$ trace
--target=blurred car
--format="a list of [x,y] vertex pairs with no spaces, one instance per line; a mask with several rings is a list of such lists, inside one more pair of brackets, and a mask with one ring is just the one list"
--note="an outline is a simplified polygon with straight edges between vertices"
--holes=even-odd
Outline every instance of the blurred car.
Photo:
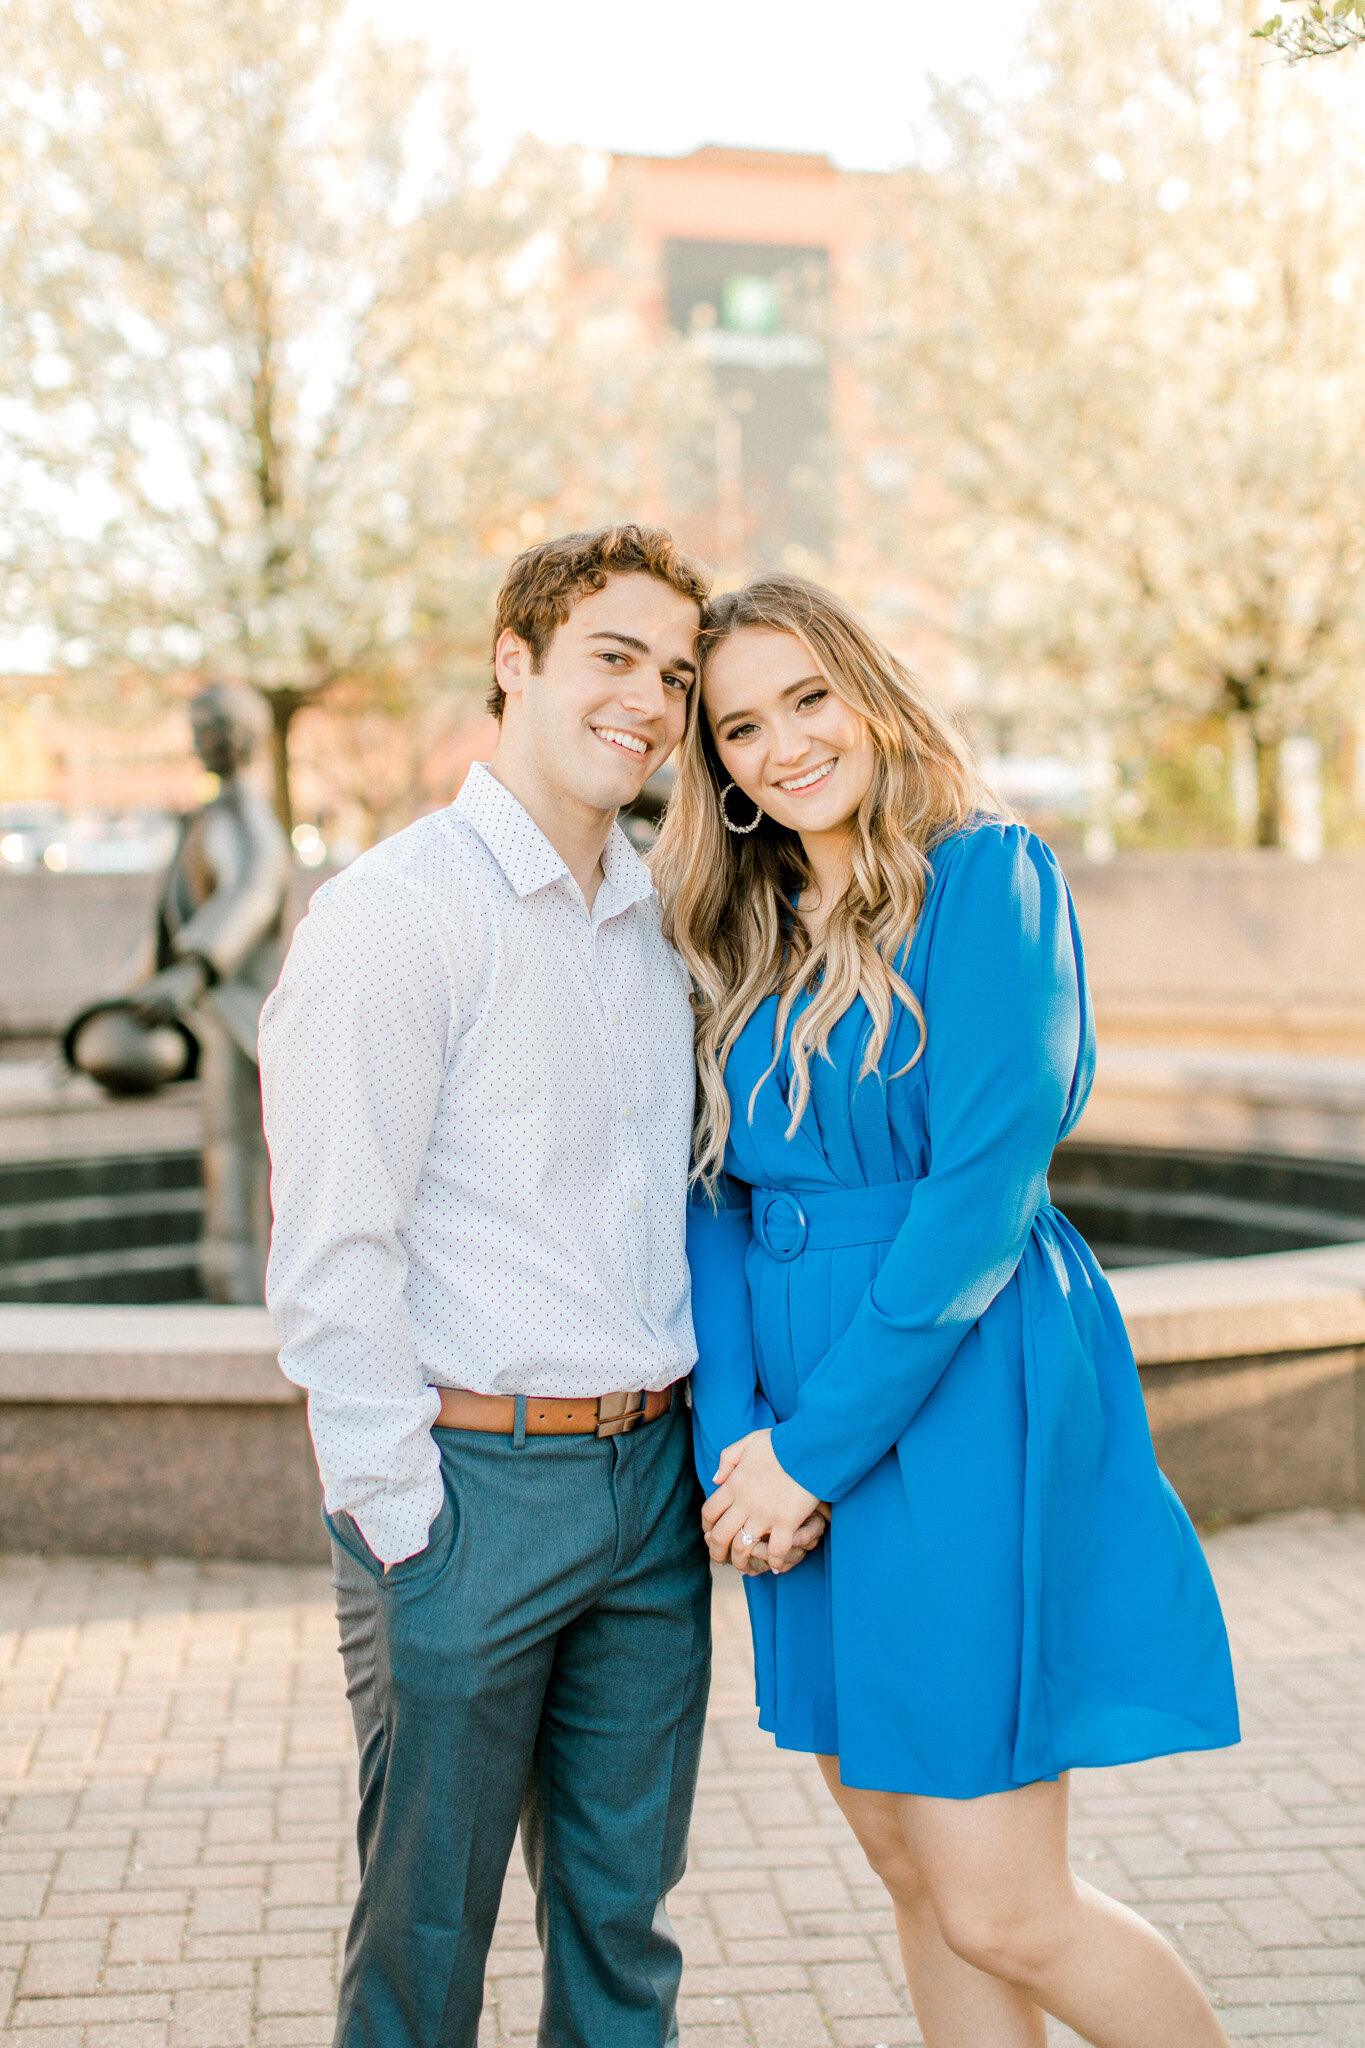
[[115,811],[93,810],[69,811],[54,802],[34,801],[0,804],[0,874],[34,872],[123,874],[160,872],[174,853],[179,826],[173,814],[149,810]]

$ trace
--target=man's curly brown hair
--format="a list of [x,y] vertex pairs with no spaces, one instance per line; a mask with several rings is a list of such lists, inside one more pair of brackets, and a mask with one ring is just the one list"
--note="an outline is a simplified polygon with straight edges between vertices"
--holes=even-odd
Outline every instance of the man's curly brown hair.
[[[512,564],[498,594],[493,631],[493,650],[501,634],[509,629],[525,642],[531,652],[533,672],[540,673],[551,639],[583,596],[602,589],[612,575],[643,573],[654,576],[697,604],[704,616],[712,577],[702,564],[682,553],[667,529],[624,524],[544,540],[523,552]],[[495,679],[486,699],[488,710],[501,721],[507,699]]]

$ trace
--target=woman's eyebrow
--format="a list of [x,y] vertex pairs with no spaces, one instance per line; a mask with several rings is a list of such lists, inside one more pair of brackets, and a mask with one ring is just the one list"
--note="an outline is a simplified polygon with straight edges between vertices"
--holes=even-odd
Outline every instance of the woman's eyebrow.
[[[780,700],[784,701],[793,695],[809,687],[812,683],[824,685],[825,679],[822,675],[814,674],[799,680],[784,688],[780,694]],[[720,715],[719,722],[727,725],[735,719],[754,716],[752,711],[746,709],[727,712]]]

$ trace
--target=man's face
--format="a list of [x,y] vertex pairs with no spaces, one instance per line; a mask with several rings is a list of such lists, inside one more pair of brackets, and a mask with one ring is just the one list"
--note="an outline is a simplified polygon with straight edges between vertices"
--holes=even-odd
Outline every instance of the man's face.
[[498,681],[509,696],[503,719],[506,733],[549,790],[605,813],[631,803],[681,740],[696,675],[695,643],[701,619],[696,603],[653,575],[630,573],[611,577],[602,589],[582,598],[552,638],[540,674],[532,672],[529,648],[510,631],[499,638],[495,664]]

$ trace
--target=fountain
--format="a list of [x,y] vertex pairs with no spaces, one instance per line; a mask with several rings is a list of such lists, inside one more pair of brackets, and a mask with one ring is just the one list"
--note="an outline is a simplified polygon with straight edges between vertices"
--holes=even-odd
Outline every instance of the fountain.
[[[1243,860],[1124,863],[1075,878],[1102,1016],[1098,1081],[1079,1132],[1053,1156],[1050,1191],[1109,1271],[1131,1337],[1163,1466],[1189,1506],[1204,1521],[1283,1508],[1365,1504],[1365,945],[1359,868],[1344,860],[1309,872]],[[0,1061],[0,1546],[222,1556],[225,1534],[241,1556],[320,1556],[316,1485],[300,1394],[279,1375],[270,1323],[261,1307],[219,1306],[201,1298],[203,1082],[181,1081],[138,1103],[109,1100],[84,1079]],[[85,1477],[78,1501],[60,1476],[79,1455]],[[102,898],[97,921],[82,927],[86,952],[109,918]],[[36,924],[25,941],[36,964],[47,956]]]

